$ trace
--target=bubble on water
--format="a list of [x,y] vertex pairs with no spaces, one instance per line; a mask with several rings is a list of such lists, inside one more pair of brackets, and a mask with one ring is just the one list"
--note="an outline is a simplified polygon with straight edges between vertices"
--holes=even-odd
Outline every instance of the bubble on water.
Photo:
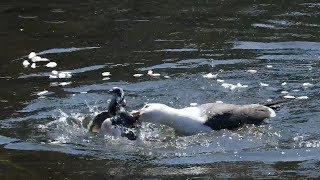
[[271,65],[267,65],[267,68],[272,68],[274,66]]
[[264,87],[268,87],[270,85],[266,83],[260,83],[260,86]]
[[281,91],[281,94],[288,94],[290,92],[286,91]]
[[288,83],[284,82],[280,85],[284,86]]
[[55,62],[50,62],[45,65],[45,66],[49,68],[52,68],[57,66],[57,63]]
[[166,75],[163,77],[167,79],[172,78],[170,76]]
[[203,77],[208,79],[217,78],[218,74],[215,74],[209,73],[201,76],[203,76]]

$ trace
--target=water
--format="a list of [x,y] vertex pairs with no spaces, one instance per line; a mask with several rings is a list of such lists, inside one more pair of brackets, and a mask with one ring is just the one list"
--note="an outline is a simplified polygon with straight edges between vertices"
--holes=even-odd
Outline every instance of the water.
[[[320,49],[319,36],[319,3],[315,1],[266,1],[244,2],[222,1],[184,1],[164,2],[134,1],[130,2],[86,1],[71,2],[65,1],[45,2],[32,0],[30,1],[4,1],[0,3],[1,88],[0,155],[0,179],[42,179],[137,178],[163,178],[167,177],[194,178],[297,178],[314,178],[319,176],[320,145],[319,70]],[[131,141],[89,134],[78,123],[105,109],[110,95],[107,91],[114,86],[119,86],[125,90],[127,104],[130,109],[139,109],[147,102],[159,102],[178,108],[188,106],[192,103],[203,103],[219,101],[241,104],[250,103],[264,103],[270,100],[282,100],[286,90],[291,97],[308,96],[308,99],[292,99],[282,105],[275,118],[269,120],[269,124],[257,127],[247,126],[235,131],[221,131],[178,138],[169,127],[143,124],[138,141]],[[56,68],[43,67],[47,63],[38,63],[36,68],[24,68],[22,63],[32,51],[59,64]],[[218,74],[217,78],[233,84],[240,83],[249,87],[231,90],[223,87],[214,79],[207,79],[202,76],[209,73]],[[72,72],[72,77],[65,79],[49,79],[52,70]],[[111,72],[110,79],[103,80],[102,72]],[[148,69],[162,76],[156,77],[147,75]],[[314,86],[302,86],[309,82]],[[133,74],[144,74],[134,78]],[[270,86],[259,86],[263,82]],[[41,95],[36,94],[44,91],[49,91]],[[256,70],[256,74],[247,71]]]

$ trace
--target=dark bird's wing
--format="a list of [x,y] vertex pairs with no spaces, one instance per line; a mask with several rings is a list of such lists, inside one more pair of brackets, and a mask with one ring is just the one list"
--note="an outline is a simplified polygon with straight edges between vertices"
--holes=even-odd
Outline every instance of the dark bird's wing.
[[204,124],[210,127],[214,130],[227,129],[233,129],[241,127],[244,124],[253,124],[257,125],[261,124],[263,120],[272,116],[270,109],[268,107],[256,104],[246,105],[237,105],[221,103],[207,103],[209,104],[204,104],[198,107],[201,109],[202,115],[207,118],[206,122]]
[[90,123],[88,128],[90,132],[99,132],[102,124],[103,123],[105,119],[110,118],[110,113],[107,111],[103,111],[105,112],[102,112],[95,116],[91,123]]

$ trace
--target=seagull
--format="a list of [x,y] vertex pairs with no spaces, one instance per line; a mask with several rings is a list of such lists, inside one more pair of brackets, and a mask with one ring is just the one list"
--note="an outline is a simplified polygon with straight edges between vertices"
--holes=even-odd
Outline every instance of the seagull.
[[209,132],[213,130],[230,129],[235,129],[240,127],[245,124],[252,124],[257,125],[261,124],[264,120],[268,118],[275,117],[276,115],[275,111],[269,107],[262,105],[256,104],[240,105],[221,103],[208,103],[193,107],[188,107],[180,109],[173,108],[168,106],[164,104],[156,103],[152,103],[144,105],[145,106],[133,114],[134,118],[139,120],[141,122],[150,122],[156,124],[161,124],[173,127],[177,135],[187,136],[196,134]]

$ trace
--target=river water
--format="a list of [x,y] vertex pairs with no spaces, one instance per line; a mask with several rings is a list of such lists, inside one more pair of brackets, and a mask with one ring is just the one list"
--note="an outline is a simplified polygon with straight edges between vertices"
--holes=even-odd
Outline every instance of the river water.
[[[319,29],[320,3],[314,0],[302,1],[233,1],[229,0],[165,1],[63,1],[16,0],[0,2],[0,42],[1,53],[0,124],[0,179],[77,179],[136,178],[314,178],[320,177],[320,111],[319,104],[320,46]],[[137,141],[92,135],[77,123],[105,109],[111,96],[107,91],[114,86],[122,87],[126,94],[127,107],[131,110],[140,108],[147,102],[159,102],[178,108],[186,107],[193,103],[199,104],[218,101],[240,104],[285,100],[285,96],[295,98],[283,103],[275,118],[270,119],[267,124],[258,127],[246,126],[234,131],[225,130],[185,137],[175,136],[171,128],[144,123]],[[58,64],[53,68],[44,67],[49,62],[37,62],[34,68],[22,66],[23,61],[28,59],[29,52],[35,52],[42,57]],[[248,85],[241,88],[226,88],[215,78],[209,79],[202,76],[209,73],[218,74],[218,78],[226,83]],[[52,70],[72,72],[72,78],[52,78]],[[151,76],[146,73],[151,70],[161,76]],[[103,77],[102,72],[110,72],[111,76]],[[142,73],[141,77],[134,76]]]

